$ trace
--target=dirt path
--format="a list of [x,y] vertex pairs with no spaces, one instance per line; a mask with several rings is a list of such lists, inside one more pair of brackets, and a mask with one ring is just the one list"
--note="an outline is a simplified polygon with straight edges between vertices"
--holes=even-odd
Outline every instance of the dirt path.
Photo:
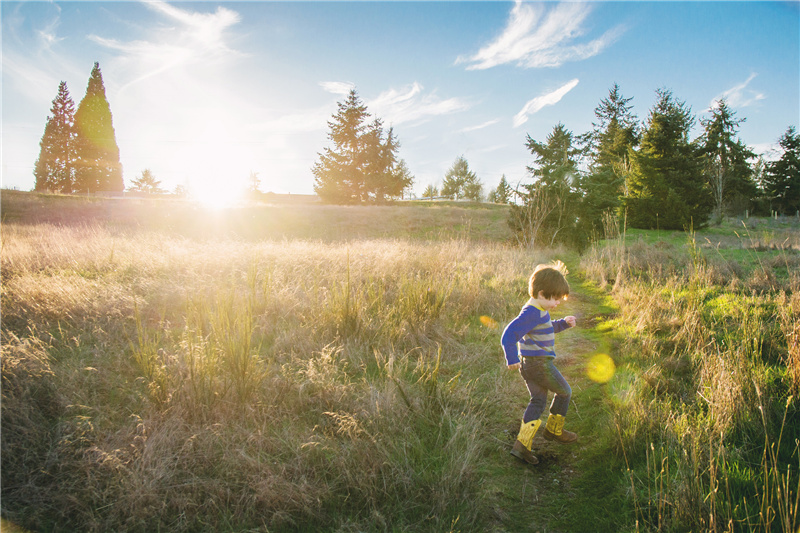
[[578,318],[577,328],[556,335],[557,364],[574,391],[565,427],[579,434],[578,442],[571,445],[560,445],[543,440],[541,428],[534,441],[532,452],[541,460],[537,466],[526,465],[509,454],[519,428],[519,419],[528,401],[527,392],[518,374],[503,376],[501,393],[507,418],[493,426],[493,440],[496,444],[488,460],[492,466],[486,476],[485,484],[493,500],[495,532],[526,532],[561,533],[611,531],[607,527],[615,518],[607,497],[611,476],[603,476],[605,445],[593,435],[609,423],[610,415],[603,401],[604,387],[588,379],[584,369],[593,354],[610,352],[610,339],[596,330],[597,319],[611,310],[602,305],[602,296],[586,285],[575,283],[568,301],[554,313],[554,319],[572,314]]

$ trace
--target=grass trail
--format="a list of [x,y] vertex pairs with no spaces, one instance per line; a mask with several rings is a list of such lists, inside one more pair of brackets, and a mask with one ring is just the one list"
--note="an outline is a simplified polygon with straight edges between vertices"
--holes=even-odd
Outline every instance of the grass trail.
[[[620,466],[610,452],[612,418],[605,400],[608,385],[597,384],[588,378],[585,371],[590,358],[597,353],[613,353],[613,335],[600,331],[604,317],[614,312],[605,299],[591,284],[582,282],[579,274],[571,274],[571,296],[552,316],[558,318],[572,314],[578,318],[578,326],[556,336],[557,365],[573,389],[572,402],[565,427],[578,433],[578,443],[571,445],[560,445],[543,440],[541,428],[533,443],[533,452],[541,462],[535,466],[526,465],[508,454],[519,429],[519,420],[528,400],[524,384],[518,373],[499,366],[485,371],[500,374],[498,392],[501,396],[489,416],[489,437],[493,443],[483,484],[493,501],[493,532],[551,532],[618,531],[624,514],[619,512],[624,505],[624,486],[615,486]],[[499,324],[497,348],[499,354],[499,334],[505,324]],[[502,365],[500,354],[495,364]]]

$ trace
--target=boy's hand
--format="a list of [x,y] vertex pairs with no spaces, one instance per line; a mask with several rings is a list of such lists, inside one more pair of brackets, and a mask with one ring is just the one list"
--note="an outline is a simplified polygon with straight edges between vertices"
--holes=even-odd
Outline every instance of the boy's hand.
[[568,316],[564,318],[566,319],[565,320],[570,327],[575,327],[576,323],[576,317],[574,316]]
[[511,370],[517,370],[521,367],[521,363],[514,363],[516,364],[508,365],[508,369]]

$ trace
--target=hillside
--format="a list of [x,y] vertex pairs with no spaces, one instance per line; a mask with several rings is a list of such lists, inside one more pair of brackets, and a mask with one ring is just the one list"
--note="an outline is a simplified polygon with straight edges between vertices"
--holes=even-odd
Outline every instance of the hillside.
[[462,238],[478,241],[506,242],[513,237],[507,225],[508,207],[502,205],[453,202],[402,202],[389,206],[346,206],[267,204],[253,204],[223,209],[211,209],[195,202],[170,199],[127,199],[93,198],[4,190],[0,194],[0,213],[5,223],[76,225],[96,223],[119,229],[145,229],[193,237],[232,237],[248,239],[315,239],[329,241],[370,238],[408,238],[418,240],[436,240]]

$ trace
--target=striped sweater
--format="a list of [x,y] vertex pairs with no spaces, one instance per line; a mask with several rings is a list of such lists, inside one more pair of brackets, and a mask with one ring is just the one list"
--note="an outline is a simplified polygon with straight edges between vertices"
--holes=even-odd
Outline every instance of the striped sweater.
[[555,357],[554,340],[555,334],[569,328],[565,319],[551,321],[549,312],[536,306],[532,298],[523,307],[519,315],[509,323],[505,329],[501,338],[501,342],[505,355],[507,365],[512,365],[520,362],[520,356],[548,356]]

